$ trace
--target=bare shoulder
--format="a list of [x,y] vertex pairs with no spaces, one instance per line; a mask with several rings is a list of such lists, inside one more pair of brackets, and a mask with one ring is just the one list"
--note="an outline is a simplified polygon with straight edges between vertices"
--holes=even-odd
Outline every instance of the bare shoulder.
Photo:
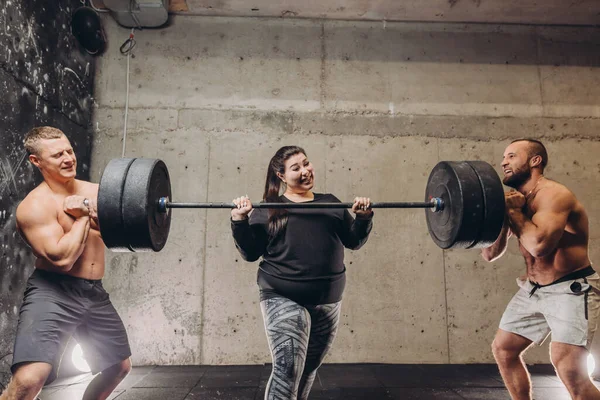
[[77,186],[84,189],[85,190],[89,190],[96,189],[96,191],[99,186],[99,184],[98,183],[94,183],[87,181],[78,179],[76,182]]
[[81,180],[77,180],[77,183],[80,188],[86,193],[98,193],[99,185],[99,184]]
[[578,202],[573,192],[562,184],[552,180],[548,180],[547,184],[542,188],[539,191],[536,196],[536,201],[540,207],[549,208],[560,210],[566,210],[573,209]]
[[45,222],[57,215],[57,208],[49,189],[42,184],[30,192],[17,207],[16,214],[16,219],[17,225],[22,227],[40,222]]

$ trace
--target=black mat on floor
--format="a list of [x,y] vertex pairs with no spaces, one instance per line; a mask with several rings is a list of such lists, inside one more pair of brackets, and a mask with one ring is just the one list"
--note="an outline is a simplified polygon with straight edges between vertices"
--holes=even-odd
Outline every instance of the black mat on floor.
[[[495,365],[409,365],[379,364],[326,364],[321,367],[310,396],[310,400],[401,400],[424,399],[469,400],[473,399],[498,400],[510,399]],[[135,367],[131,373],[112,394],[109,400],[188,400],[192,399],[211,400],[262,400],[271,369],[271,365],[247,366],[175,366]],[[551,365],[530,366],[535,399],[569,400],[569,394],[555,374]],[[40,395],[41,400],[80,400],[87,385],[93,377],[87,374],[57,381],[45,388]]]

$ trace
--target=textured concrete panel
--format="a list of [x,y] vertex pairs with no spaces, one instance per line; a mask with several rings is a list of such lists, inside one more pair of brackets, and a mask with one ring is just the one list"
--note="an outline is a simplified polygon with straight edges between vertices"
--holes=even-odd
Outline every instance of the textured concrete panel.
[[389,103],[392,99],[392,88],[390,84],[390,74],[389,33],[381,28],[381,24],[371,23],[367,24],[351,25],[347,23],[328,22],[324,24],[325,38],[324,47],[325,51],[324,58],[323,85],[325,89],[324,97],[325,109],[346,110],[362,110],[387,112]]
[[[377,209],[375,213],[373,230],[368,242],[358,251],[346,251],[347,287],[342,308],[341,328],[330,358],[330,362],[372,362],[443,363],[448,361],[448,355],[442,253],[429,238],[423,210],[399,209]],[[368,138],[341,136],[330,140],[327,161],[327,191],[335,194],[343,201],[351,201],[356,196],[369,196],[372,201],[423,201],[428,170],[437,162],[438,140],[422,138]]]
[[[286,21],[235,20],[219,18],[210,18],[199,20],[188,17],[174,17],[172,26],[158,30],[144,30],[136,34],[137,46],[130,61],[130,106],[135,107],[220,108],[297,109],[315,109],[319,107],[320,43],[321,27],[308,21],[297,21],[290,23]],[[113,50],[103,60],[97,82],[104,89],[98,97],[99,103],[104,106],[124,106],[126,90],[126,57]],[[119,27],[110,19],[105,19],[110,41],[115,44],[120,43],[127,38],[129,31]],[[235,29],[230,28],[235,22]]]
[[293,129],[294,133],[311,134],[319,134],[332,136],[343,135],[351,135],[385,137],[397,137],[410,136],[436,138],[447,138],[456,140],[469,139],[481,141],[504,140],[525,137],[534,137],[552,141],[557,141],[568,138],[583,139],[594,141],[600,140],[598,133],[600,129],[600,119],[590,118],[532,118],[467,116],[395,115],[365,112],[341,113],[337,112],[321,113],[292,113]]
[[[131,89],[127,154],[164,158],[171,170],[175,200],[227,202],[246,193],[256,202],[262,197],[267,163],[278,147],[291,143],[304,146],[316,169],[316,191],[332,192],[345,202],[360,194],[381,201],[422,201],[429,171],[440,160],[482,159],[491,163],[499,171],[504,148],[513,138],[539,137],[549,145],[550,161],[546,176],[567,184],[587,208],[590,215],[592,260],[600,258],[598,219],[600,208],[596,207],[600,118],[596,118],[598,69],[595,49],[600,42],[593,30],[505,25],[474,25],[176,17],[168,28],[135,32],[138,43],[131,62]],[[423,210],[377,210],[371,238],[362,250],[346,252],[348,279],[339,334],[328,360],[334,362],[492,363],[490,344],[505,305],[516,290],[515,279],[525,269],[514,240],[506,256],[491,265],[482,260],[478,250],[440,251],[429,238]],[[134,361],[147,363],[220,364],[262,363],[270,361],[258,300],[256,281],[257,264],[242,261],[231,238],[229,210],[175,210],[172,232],[165,251],[155,255],[110,255],[113,299],[124,310],[137,355]],[[105,163],[121,154],[125,95],[125,61],[114,44],[100,61],[92,177],[97,180]],[[121,43],[129,33],[106,20],[111,43]],[[547,361],[547,345],[528,352],[527,362]]]
[[557,0],[545,1],[542,13],[536,0],[488,0],[484,1],[436,0],[381,0],[377,1],[359,0],[308,0],[301,2],[286,0],[275,2],[267,0],[255,0],[250,4],[242,0],[187,0],[188,12],[199,15],[257,16],[365,20],[384,20],[450,22],[522,23],[557,24],[575,24],[594,25],[600,22],[600,6],[593,0],[588,0],[573,2],[564,2]]
[[[194,364],[200,362],[201,357],[204,241],[206,225],[204,214],[193,210],[174,210],[169,240],[161,253],[114,253],[107,250],[107,288],[113,295],[113,300],[126,323],[133,352],[133,360],[137,365],[156,364]],[[151,132],[144,129],[129,130],[126,157],[160,158],[166,163],[170,173],[174,200],[183,201],[205,199],[207,187],[203,184],[194,185],[189,182],[206,182],[208,171],[208,143],[199,132],[190,130]],[[108,127],[96,133],[96,149],[93,176],[98,176],[111,158],[120,157],[122,139],[115,130]],[[148,117],[146,113],[133,113],[134,126],[141,127]],[[155,121],[170,121],[169,110],[155,113]],[[183,147],[174,143],[194,143],[193,147]],[[106,116],[106,121],[112,120]]]
[[341,110],[364,110],[406,114],[518,116],[541,115],[541,103],[536,62],[536,41],[533,28],[514,27],[497,29],[493,27],[436,25],[433,29],[417,24],[389,24],[384,28],[379,24],[332,22],[326,24],[326,70],[325,75],[327,108]]
[[182,128],[197,128],[205,132],[239,132],[250,133],[281,134],[290,134],[293,130],[293,122],[296,115],[290,112],[263,111],[245,110],[216,110],[184,109],[179,111],[178,126]]
[[540,72],[544,110],[545,115],[554,116],[558,115],[571,117],[586,116],[600,117],[600,107],[598,100],[600,93],[600,35],[596,29],[573,29],[539,28],[540,34],[539,38]]

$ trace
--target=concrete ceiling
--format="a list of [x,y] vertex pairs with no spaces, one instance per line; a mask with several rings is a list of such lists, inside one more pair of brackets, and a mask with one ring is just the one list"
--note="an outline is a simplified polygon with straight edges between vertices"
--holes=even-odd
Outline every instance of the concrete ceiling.
[[444,22],[518,23],[529,24],[574,25],[600,25],[600,0],[299,0],[171,0],[170,7],[172,13],[194,15],[219,16],[313,18],[356,20],[419,21]]

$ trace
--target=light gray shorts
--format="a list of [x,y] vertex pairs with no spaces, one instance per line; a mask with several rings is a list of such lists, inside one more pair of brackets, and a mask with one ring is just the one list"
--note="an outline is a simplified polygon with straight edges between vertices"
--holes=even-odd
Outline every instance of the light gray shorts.
[[517,279],[517,283],[520,288],[509,303],[503,315],[499,326],[502,330],[520,335],[540,345],[544,342],[548,334],[552,333],[552,341],[585,347],[589,350],[600,315],[600,277],[596,272],[588,276],[543,286],[537,286],[529,280]]

